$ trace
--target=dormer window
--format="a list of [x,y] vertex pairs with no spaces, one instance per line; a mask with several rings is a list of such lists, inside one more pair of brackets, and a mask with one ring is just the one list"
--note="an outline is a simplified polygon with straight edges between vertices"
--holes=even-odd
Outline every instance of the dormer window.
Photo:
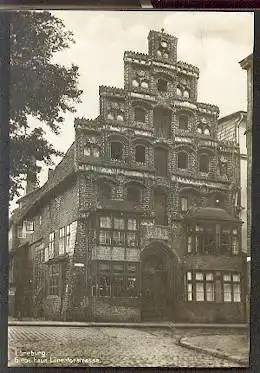
[[144,109],[140,108],[135,108],[135,121],[144,123],[145,121],[145,117],[146,113]]
[[166,92],[167,90],[168,83],[167,81],[163,79],[159,79],[157,85],[157,87],[158,91],[162,92]]
[[112,142],[111,145],[111,159],[114,160],[122,160],[123,152],[122,148],[122,144],[119,142]]

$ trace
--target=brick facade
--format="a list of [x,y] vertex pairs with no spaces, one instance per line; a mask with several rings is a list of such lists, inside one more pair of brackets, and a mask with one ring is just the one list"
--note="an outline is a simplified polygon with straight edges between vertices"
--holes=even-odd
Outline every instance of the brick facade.
[[[26,242],[32,254],[32,266],[43,266],[42,314],[47,318],[85,320],[134,321],[156,317],[174,320],[201,321],[201,313],[205,315],[203,321],[232,321],[235,315],[238,321],[244,321],[244,260],[240,247],[241,226],[237,210],[239,206],[239,147],[231,142],[219,142],[217,135],[217,122],[219,111],[217,106],[197,102],[198,68],[177,60],[177,38],[162,32],[150,31],[148,38],[148,54],[127,51],[124,55],[124,89],[101,86],[99,90],[100,98],[100,115],[94,120],[79,118],[75,120],[75,142],[46,184],[35,193],[22,214],[14,222],[36,219],[37,215],[41,214],[41,229],[36,227]],[[204,231],[204,224],[210,224],[211,238],[216,237],[216,244],[198,237],[197,226]],[[41,263],[37,264],[33,255],[40,242],[47,255]],[[224,227],[228,227],[228,244],[223,242]],[[204,277],[204,283],[197,283],[197,272]],[[64,249],[60,254],[60,244],[65,234]],[[67,248],[67,231],[73,243]],[[193,276],[195,282],[188,286],[189,276]],[[206,290],[199,296],[201,285]],[[215,248],[208,252],[207,245]],[[187,293],[192,289],[191,300]],[[32,274],[32,283],[37,282]]]

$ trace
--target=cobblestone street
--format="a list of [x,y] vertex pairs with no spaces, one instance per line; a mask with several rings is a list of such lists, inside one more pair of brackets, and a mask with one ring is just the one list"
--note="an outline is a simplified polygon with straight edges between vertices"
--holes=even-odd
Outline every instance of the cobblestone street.
[[[143,329],[104,327],[63,327],[9,326],[9,366],[122,366],[155,366],[188,367],[236,367],[240,366],[227,360],[221,359],[187,349],[178,345],[178,338],[182,335],[181,331],[165,329]],[[56,360],[58,359],[65,359],[62,361]]]

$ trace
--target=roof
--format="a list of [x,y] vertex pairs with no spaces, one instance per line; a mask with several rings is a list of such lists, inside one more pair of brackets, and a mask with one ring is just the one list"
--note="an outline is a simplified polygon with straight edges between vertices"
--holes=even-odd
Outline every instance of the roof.
[[220,123],[230,120],[241,117],[241,120],[243,116],[247,117],[247,112],[245,111],[237,111],[235,112],[234,112],[230,114],[225,116],[218,119],[219,124]]
[[240,65],[242,69],[248,70],[252,65],[253,63],[253,53],[251,54],[239,62]]
[[191,210],[187,213],[186,218],[204,220],[209,220],[234,221],[238,221],[238,219],[233,217],[225,210],[220,208],[206,207],[204,208],[197,208],[193,210]]
[[75,172],[74,161],[74,146],[75,148],[74,141],[68,150],[61,161],[56,167],[46,182],[43,186],[37,189],[37,193],[32,193],[29,200],[28,204],[21,208],[15,210],[10,220],[10,224],[17,222],[23,218],[33,207],[38,202],[44,197],[55,187],[65,180],[67,177]]

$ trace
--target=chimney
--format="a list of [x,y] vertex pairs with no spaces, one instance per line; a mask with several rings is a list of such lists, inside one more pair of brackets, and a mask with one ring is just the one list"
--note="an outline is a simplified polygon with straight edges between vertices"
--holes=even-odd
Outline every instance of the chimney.
[[26,177],[26,183],[25,194],[31,193],[33,191],[38,188],[38,180],[37,176],[38,172],[38,168],[36,164],[36,159],[37,158],[33,157],[31,159],[31,166],[30,170],[28,170]]

